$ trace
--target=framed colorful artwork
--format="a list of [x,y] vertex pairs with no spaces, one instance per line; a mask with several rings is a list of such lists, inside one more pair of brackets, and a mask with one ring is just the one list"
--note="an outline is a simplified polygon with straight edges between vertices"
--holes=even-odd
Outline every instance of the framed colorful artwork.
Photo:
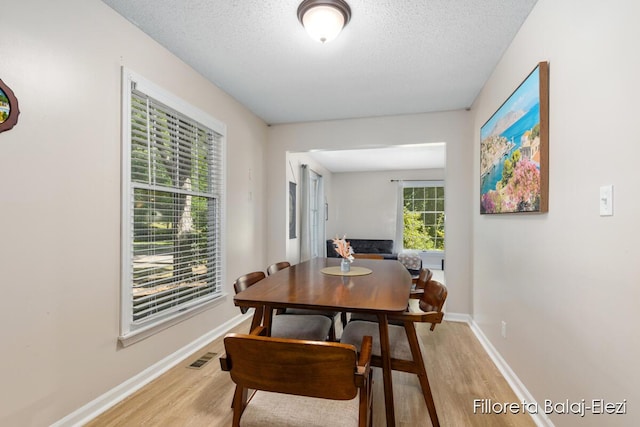
[[549,119],[549,68],[547,62],[540,62],[519,86],[480,129],[480,214],[520,213],[541,213],[548,212],[548,169],[549,158],[548,151]]
[[19,113],[18,101],[11,89],[0,79],[0,132],[9,130],[15,126],[17,122]]

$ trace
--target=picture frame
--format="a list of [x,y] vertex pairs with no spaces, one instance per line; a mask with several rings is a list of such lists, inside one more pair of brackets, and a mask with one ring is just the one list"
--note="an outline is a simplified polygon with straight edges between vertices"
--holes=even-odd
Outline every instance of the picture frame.
[[20,113],[19,108],[18,101],[11,89],[0,79],[0,133],[12,129],[17,123],[18,117]]
[[297,226],[296,215],[297,211],[296,200],[297,184],[290,181],[289,184],[289,239],[293,239],[297,238],[297,231],[296,233]]
[[539,62],[531,72],[480,129],[480,214],[537,213],[548,213],[549,123],[549,62]]

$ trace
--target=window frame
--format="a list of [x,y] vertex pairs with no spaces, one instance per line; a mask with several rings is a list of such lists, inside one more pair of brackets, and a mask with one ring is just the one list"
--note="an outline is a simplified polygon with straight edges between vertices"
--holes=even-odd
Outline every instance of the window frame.
[[[223,302],[226,296],[226,267],[226,238],[225,234],[226,214],[226,125],[129,69],[122,67],[122,111],[121,192],[122,196],[121,207],[121,298],[120,331],[119,340],[123,346],[130,345]],[[220,266],[220,274],[215,282],[216,290],[210,295],[197,300],[183,303],[176,308],[167,310],[160,315],[141,321],[134,321],[132,290],[133,230],[133,211],[132,207],[133,189],[131,173],[132,139],[131,131],[132,113],[132,92],[134,87],[138,91],[176,111],[219,135],[220,168],[217,172],[222,180],[219,197],[220,205],[215,214],[219,216],[219,241],[216,245],[219,250],[215,260]]]
[[[417,181],[417,180],[401,181],[401,193],[399,199],[399,213],[402,219],[400,224],[404,224],[404,220],[403,208],[405,203],[404,190],[406,188],[438,188],[440,187],[445,189],[445,193],[443,198],[444,208],[441,212],[444,214],[444,222],[446,227],[446,191],[445,180],[425,180]],[[423,252],[426,251],[445,252],[446,248],[445,244],[446,242],[446,229],[445,227],[445,237],[443,240],[443,245],[444,249],[438,249],[436,248],[427,250],[407,248],[404,247],[404,225],[399,228],[400,233],[399,240],[402,250],[418,250]],[[436,210],[435,212],[440,212]]]

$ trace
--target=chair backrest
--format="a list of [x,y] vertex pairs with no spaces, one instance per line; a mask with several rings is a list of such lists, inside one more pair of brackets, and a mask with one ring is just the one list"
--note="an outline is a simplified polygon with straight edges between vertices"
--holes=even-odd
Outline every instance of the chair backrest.
[[270,275],[280,270],[290,267],[290,263],[286,261],[282,261],[282,262],[275,263],[270,265],[267,269],[267,275]]
[[[422,311],[429,312],[442,312],[444,304],[448,295],[447,287],[443,284],[434,280],[430,280],[425,284],[424,291],[419,302],[419,306]],[[434,330],[436,324],[432,322],[431,330]]]
[[250,389],[336,400],[352,400],[360,393],[359,415],[361,419],[360,425],[366,425],[362,418],[366,421],[370,403],[371,371],[370,367],[371,351],[371,337],[366,337],[363,341],[360,360],[355,346],[347,344],[268,337],[257,335],[229,334],[223,339],[226,353],[220,360],[222,370],[230,372],[231,379],[237,386],[234,398],[234,424],[239,421],[246,404],[246,390]]
[[[244,275],[237,278],[233,285],[235,293],[237,294],[245,290],[252,285],[265,278],[264,272],[260,271],[256,271]],[[248,307],[240,307],[240,309],[243,314],[248,311]]]
[[338,400],[350,400],[357,396],[358,390],[354,380],[357,362],[357,349],[352,345],[328,342],[309,341],[240,334],[229,334],[224,339],[226,355],[226,363],[230,371],[232,380],[239,386],[251,389]]
[[418,278],[416,282],[416,289],[424,289],[427,283],[431,280],[433,276],[433,272],[428,268],[421,268]]

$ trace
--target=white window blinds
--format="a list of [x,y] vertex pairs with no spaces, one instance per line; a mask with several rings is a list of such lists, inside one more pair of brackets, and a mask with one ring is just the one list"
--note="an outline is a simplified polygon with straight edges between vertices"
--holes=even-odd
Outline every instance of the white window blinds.
[[132,82],[130,96],[130,137],[128,149],[129,170],[124,174],[129,186],[125,202],[128,236],[124,274],[126,292],[123,307],[128,307],[127,320],[129,331],[164,319],[172,315],[202,304],[220,295],[222,286],[221,226],[223,175],[222,135],[140,90]]

